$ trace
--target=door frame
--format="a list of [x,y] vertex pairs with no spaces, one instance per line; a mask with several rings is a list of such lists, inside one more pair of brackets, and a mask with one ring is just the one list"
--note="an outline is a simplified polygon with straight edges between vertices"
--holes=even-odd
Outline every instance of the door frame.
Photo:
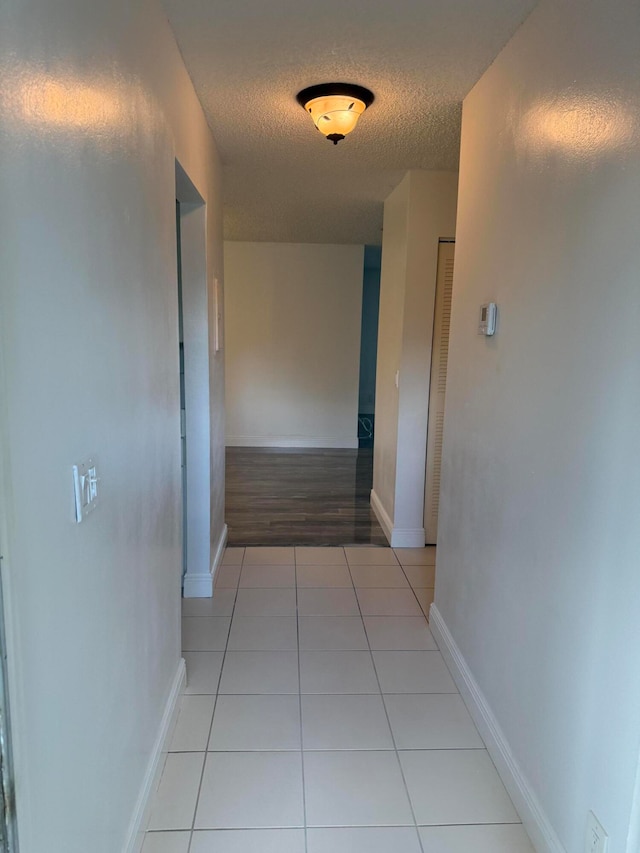
[[[0,740],[0,850],[4,853],[17,853],[18,849],[15,796],[14,769],[13,762],[11,732],[11,719],[9,703],[8,680],[8,659],[6,635],[4,628],[4,607],[2,591],[2,583],[0,583]],[[0,555],[4,569],[4,557]]]
[[186,471],[184,500],[186,504],[186,528],[183,532],[186,548],[186,571],[183,577],[183,597],[212,597],[213,578],[211,570],[211,451],[210,416],[210,361],[209,294],[207,266],[207,214],[206,203],[177,159],[175,165],[175,199],[178,203],[179,228],[176,228],[176,252],[178,233],[180,237],[181,283],[180,296],[176,280],[176,300],[181,299],[181,310],[184,363]]
[[18,830],[15,789],[14,743],[11,722],[12,705],[10,697],[16,695],[15,664],[17,657],[11,614],[10,540],[9,536],[10,524],[11,491],[10,487],[8,437],[6,403],[6,390],[4,353],[0,345],[0,850],[4,853],[18,853]]

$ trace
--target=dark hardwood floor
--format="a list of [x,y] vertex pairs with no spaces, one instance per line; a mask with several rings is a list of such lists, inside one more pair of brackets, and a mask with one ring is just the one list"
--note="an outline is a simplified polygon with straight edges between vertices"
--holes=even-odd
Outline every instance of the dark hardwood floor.
[[226,518],[229,530],[228,544],[232,546],[261,545],[338,545],[361,544],[388,545],[387,540],[370,507],[370,492],[372,484],[373,453],[371,448],[356,450],[304,449],[226,448]]

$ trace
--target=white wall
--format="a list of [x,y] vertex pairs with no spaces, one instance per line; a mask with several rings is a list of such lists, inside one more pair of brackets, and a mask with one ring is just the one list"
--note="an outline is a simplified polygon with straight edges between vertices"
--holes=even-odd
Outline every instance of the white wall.
[[[504,734],[513,756],[561,846],[538,848],[583,853],[587,809],[593,809],[610,835],[610,853],[637,853],[638,835],[629,824],[640,743],[640,572],[637,565],[640,552],[640,369],[640,243],[637,236],[640,219],[640,8],[634,0],[543,0],[464,102],[454,300],[447,391],[436,597],[437,607]],[[499,306],[496,338],[483,340],[476,332],[479,305],[492,298]]]
[[[423,519],[426,445],[433,323],[439,238],[452,238],[455,234],[457,173],[410,171],[385,202],[376,388],[376,421],[372,504],[393,546],[423,546],[425,541]],[[399,372],[399,388],[396,388],[396,372]]]
[[225,242],[226,309],[225,313],[227,444],[245,446],[357,447],[357,419],[364,246]]
[[[222,269],[219,169],[215,148],[165,16],[156,0],[98,2],[7,0],[0,13],[2,156],[0,160],[0,225],[2,260],[0,323],[2,374],[0,425],[3,440],[2,525],[3,581],[6,591],[21,853],[113,853],[122,849],[172,683],[179,669],[181,526],[174,157],[178,158],[207,203],[208,278]],[[212,368],[212,537],[218,536],[223,527],[223,366],[218,358]],[[80,526],[72,522],[71,465],[96,453],[100,472],[100,506]]]
[[397,452],[398,408],[398,390],[395,383],[395,377],[400,365],[402,349],[404,291],[406,272],[407,223],[410,181],[408,174],[385,201],[384,208],[378,336],[376,381],[376,419],[374,441],[373,491],[386,514],[392,528],[394,512]]

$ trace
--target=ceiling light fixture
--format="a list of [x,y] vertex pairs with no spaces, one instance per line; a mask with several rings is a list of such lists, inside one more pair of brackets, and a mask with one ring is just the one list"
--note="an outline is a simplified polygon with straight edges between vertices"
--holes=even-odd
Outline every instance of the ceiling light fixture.
[[310,115],[317,129],[336,145],[341,140],[354,129],[360,116],[374,101],[374,96],[371,91],[361,86],[343,83],[329,83],[308,87],[298,93],[297,101]]

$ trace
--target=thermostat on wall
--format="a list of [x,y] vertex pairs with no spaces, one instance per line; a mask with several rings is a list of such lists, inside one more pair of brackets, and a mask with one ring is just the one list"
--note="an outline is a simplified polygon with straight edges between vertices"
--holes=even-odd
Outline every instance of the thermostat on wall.
[[496,324],[497,306],[494,302],[483,304],[480,308],[480,317],[479,321],[478,334],[489,336],[495,335]]

